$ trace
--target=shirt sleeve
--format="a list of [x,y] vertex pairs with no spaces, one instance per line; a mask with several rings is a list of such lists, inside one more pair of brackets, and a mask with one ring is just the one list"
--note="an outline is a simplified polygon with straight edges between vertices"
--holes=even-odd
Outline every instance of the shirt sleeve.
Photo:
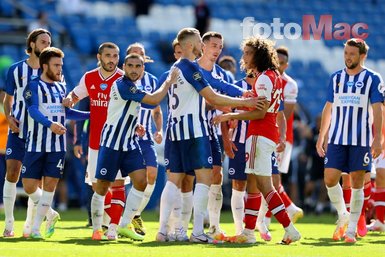
[[24,91],[24,97],[28,108],[28,112],[33,119],[37,122],[41,123],[42,125],[46,127],[50,127],[52,123],[52,122],[39,111],[38,88],[38,82],[34,81],[31,81],[31,82],[27,84],[26,88]]
[[227,82],[220,77],[213,77],[212,73],[207,71],[204,71],[205,78],[210,85],[211,86],[215,89],[230,96],[235,97],[242,96],[243,94],[243,90],[237,86]]
[[255,84],[255,89],[258,97],[259,96],[265,96],[267,100],[271,102],[272,98],[272,95],[273,85],[269,77],[263,74],[260,76],[259,76]]
[[[80,120],[76,121],[75,132],[76,130],[76,138],[75,145],[81,145],[83,140],[86,138],[86,135],[83,135],[83,129],[85,121],[83,120]],[[80,101],[78,105],[78,110],[83,111],[89,111],[90,109],[90,105],[89,98],[85,98]]]
[[129,101],[129,100],[133,101],[140,102],[142,101],[146,94],[146,92],[137,88],[135,84],[131,82],[132,83],[119,82],[121,83],[116,83],[117,88],[120,95],[121,95],[122,99]]
[[159,78],[157,87],[159,88],[166,80],[168,76],[170,71],[167,71],[163,73]]
[[187,81],[189,83],[199,92],[210,84],[208,82],[204,77],[198,65],[187,60],[183,60],[185,61],[182,63],[186,65],[181,65],[178,67],[181,71],[184,77]]
[[335,81],[337,76],[333,74],[330,79],[328,87],[327,96],[327,101],[331,103],[335,102],[334,101],[334,83],[336,83],[336,81]]
[[16,85],[14,77],[14,70],[15,70],[13,66],[11,67],[10,67],[8,71],[6,80],[5,85],[5,92],[9,95],[13,96],[16,88]]
[[66,118],[66,119],[73,120],[85,120],[89,118],[90,114],[90,112],[81,111],[74,109],[69,108],[65,108]]
[[284,94],[284,99],[285,103],[294,104],[297,102],[298,91],[298,87],[296,82],[293,80],[289,80],[285,86],[283,96]]
[[85,82],[85,76],[87,75],[83,75],[79,83],[73,90],[73,91],[78,98],[81,99],[82,99],[88,96],[89,95]]
[[384,87],[384,83],[382,78],[380,74],[376,74],[372,76],[373,80],[370,90],[369,97],[371,104],[377,103],[380,102],[384,102],[384,92],[385,88]]

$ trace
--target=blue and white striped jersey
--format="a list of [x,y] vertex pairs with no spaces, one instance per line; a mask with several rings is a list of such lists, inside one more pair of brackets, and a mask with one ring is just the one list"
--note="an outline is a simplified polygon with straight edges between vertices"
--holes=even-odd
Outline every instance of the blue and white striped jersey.
[[[28,127],[26,147],[27,152],[61,152],[66,151],[66,135],[58,135],[52,132],[49,127],[51,122],[58,122],[65,125],[66,111],[62,103],[62,101],[66,94],[66,86],[64,82],[47,83],[39,79],[35,79],[28,84],[23,95],[28,106],[29,113],[28,114]],[[40,121],[44,119],[49,123],[42,124],[38,119],[33,119],[31,115],[31,111],[36,111],[41,117]]]
[[[138,123],[144,126],[144,127],[146,131],[145,135],[141,138],[138,139],[140,140],[153,140],[152,129],[152,124],[151,113],[154,106],[147,105],[145,104],[141,104],[141,106],[138,118]],[[156,91],[158,87],[158,81],[156,77],[151,74],[145,71],[144,75],[141,80],[139,80],[135,83],[139,89],[148,93],[152,93]]]
[[9,68],[6,81],[5,92],[9,95],[14,96],[14,102],[12,108],[12,113],[15,118],[19,121],[19,130],[20,128],[19,138],[26,139],[27,135],[27,110],[25,101],[23,95],[23,93],[28,83],[32,80],[39,77],[41,74],[41,70],[31,68],[27,63],[25,59],[14,64]]
[[199,66],[196,62],[192,62],[186,59],[180,59],[173,65],[179,68],[179,76],[176,84],[171,85],[171,95],[169,95],[169,108],[170,112],[169,117],[168,133],[170,141],[177,141],[208,136],[208,128],[206,114],[206,107],[205,100],[200,96],[199,92],[209,85],[205,78],[203,77],[202,72]]
[[351,76],[346,73],[345,69],[335,72],[331,77],[328,90],[328,96],[327,101],[332,103],[332,112],[331,125],[329,131],[329,143],[340,145],[366,146],[371,146],[372,140],[372,117],[371,104],[384,101],[383,90],[383,82],[381,76],[377,73],[371,70],[365,68],[358,74]]
[[145,92],[137,88],[137,87],[130,79],[124,76],[115,81],[111,87],[110,98],[107,115],[107,119],[102,130],[100,145],[106,147],[119,151],[129,151],[138,148],[137,136],[135,133],[135,129],[137,124],[137,120],[140,108],[140,103],[146,94]]
[[[245,143],[246,141],[247,130],[248,124],[249,121],[245,120],[239,120],[238,123],[237,128],[234,129],[232,139],[233,142]],[[245,90],[251,90],[252,88],[252,86],[247,83],[245,79],[243,79],[241,80],[236,82],[235,84]],[[234,111],[240,113],[245,111],[241,110],[235,109]]]

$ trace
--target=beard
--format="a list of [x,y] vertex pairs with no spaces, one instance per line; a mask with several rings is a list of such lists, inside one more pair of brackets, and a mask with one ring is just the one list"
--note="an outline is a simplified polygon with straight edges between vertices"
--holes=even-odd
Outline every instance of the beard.
[[36,49],[35,48],[34,53],[38,58],[40,56],[41,52],[40,50]]
[[[105,71],[110,72],[111,72],[115,70],[117,65],[113,64],[115,63],[109,62],[111,63],[106,63],[101,60],[100,61],[101,66]],[[111,65],[112,65],[112,68],[108,67]]]
[[129,73],[127,77],[133,82],[137,81],[139,79],[140,75],[137,73]]
[[345,64],[348,69],[355,69],[359,64],[359,62],[353,63],[349,65],[345,60]]
[[196,47],[194,46],[193,50],[193,54],[197,57],[195,58],[200,58],[202,55],[202,50],[200,50]]
[[46,75],[50,80],[55,81],[60,81],[60,79],[61,75],[57,75],[53,72],[52,71],[52,70],[48,68]]

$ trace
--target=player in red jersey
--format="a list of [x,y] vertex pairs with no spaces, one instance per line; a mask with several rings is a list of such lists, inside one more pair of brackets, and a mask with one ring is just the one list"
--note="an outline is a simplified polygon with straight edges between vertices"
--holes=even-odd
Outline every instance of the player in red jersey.
[[[298,92],[298,88],[297,83],[284,71],[288,68],[289,62],[288,64],[289,56],[288,49],[285,47],[280,47],[276,49],[279,62],[278,70],[281,75],[283,92],[284,106],[284,112],[287,123],[286,137],[286,141],[285,150],[277,155],[278,162],[278,166],[279,174],[273,174],[273,183],[281,198],[285,205],[287,211],[292,222],[295,223],[297,219],[303,217],[303,210],[295,205],[290,198],[286,193],[284,188],[281,183],[281,177],[280,173],[287,174],[289,170],[289,167],[293,145],[294,138],[293,137],[293,132],[294,110],[296,103]],[[270,222],[267,218],[267,226]]]
[[280,149],[285,143],[285,134],[280,137],[276,119],[282,96],[282,85],[278,70],[278,59],[272,41],[255,37],[247,39],[242,43],[243,55],[242,57],[245,67],[256,74],[256,81],[253,87],[254,93],[258,96],[265,96],[268,102],[263,110],[253,110],[241,113],[230,113],[218,116],[214,122],[223,122],[231,119],[246,120],[250,120],[247,133],[246,148],[246,165],[248,198],[245,204],[245,228],[241,234],[235,237],[235,242],[242,243],[252,243],[256,242],[254,233],[256,216],[258,215],[259,207],[261,200],[261,193],[266,200],[269,209],[285,229],[285,234],[282,241],[283,244],[289,244],[300,239],[301,235],[296,229],[290,220],[280,196],[274,188],[272,182],[272,167],[271,156],[278,146]]
[[[119,60],[119,48],[116,44],[109,42],[100,44],[97,56],[99,67],[85,73],[81,79],[78,86],[73,89],[63,101],[66,106],[71,106],[75,104],[80,100],[88,96],[90,99],[90,127],[89,138],[88,161],[85,182],[93,186],[96,184],[95,172],[98,155],[101,132],[107,116],[107,110],[110,97],[110,90],[113,83],[122,76],[123,71],[117,67]],[[105,211],[106,217],[111,217],[109,229],[108,228],[107,237],[112,240],[117,239],[117,234],[116,229],[124,208],[125,196],[124,180],[119,172],[115,181],[105,199]],[[83,153],[81,145],[74,146],[75,155],[80,158],[81,154]]]

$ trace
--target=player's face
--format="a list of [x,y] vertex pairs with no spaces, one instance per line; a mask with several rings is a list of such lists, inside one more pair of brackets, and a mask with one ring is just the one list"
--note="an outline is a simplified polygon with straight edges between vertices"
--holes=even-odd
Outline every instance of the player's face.
[[202,43],[203,45],[200,35],[196,34],[193,38],[191,42],[193,46],[193,50],[192,48],[193,53],[197,58],[201,56],[202,54]]
[[98,59],[100,62],[102,69],[103,69],[108,72],[113,72],[116,68],[118,64],[119,60],[119,53],[118,49],[112,48],[104,48],[104,49],[102,53],[97,55]]
[[127,76],[130,80],[134,82],[138,80],[142,75],[144,71],[144,65],[140,59],[132,58],[131,58],[127,60],[123,67],[125,72],[125,76]]
[[174,49],[174,56],[176,60],[180,59],[182,55],[182,50],[180,45],[179,44],[175,46]]
[[366,55],[361,55],[359,54],[359,50],[357,47],[346,45],[344,49],[344,56],[345,64],[348,69],[355,69],[360,63],[364,57]]
[[278,71],[279,69],[280,74],[283,74],[285,70],[286,70],[288,66],[287,57],[281,54],[278,54],[279,64]]
[[136,47],[132,47],[129,53],[132,54],[130,53],[135,53],[143,57],[144,59],[145,57],[145,52],[144,48],[143,48],[139,46],[134,46]]
[[32,52],[37,56],[35,57],[39,57],[41,52],[46,48],[51,46],[51,39],[49,35],[45,33],[44,34],[40,34],[36,39],[36,42],[31,42],[31,44]]
[[48,65],[44,64],[47,69],[46,71],[46,75],[50,80],[55,81],[61,81],[62,76],[62,72],[63,62],[62,58],[56,57],[52,57],[49,61]]
[[253,62],[254,53],[254,49],[253,48],[249,46],[245,46],[243,50],[243,53],[241,62],[243,69],[247,70],[255,68],[255,66]]
[[223,40],[218,38],[212,37],[210,39],[203,44],[203,55],[207,56],[212,62],[216,62],[216,61],[221,53],[223,48]]

